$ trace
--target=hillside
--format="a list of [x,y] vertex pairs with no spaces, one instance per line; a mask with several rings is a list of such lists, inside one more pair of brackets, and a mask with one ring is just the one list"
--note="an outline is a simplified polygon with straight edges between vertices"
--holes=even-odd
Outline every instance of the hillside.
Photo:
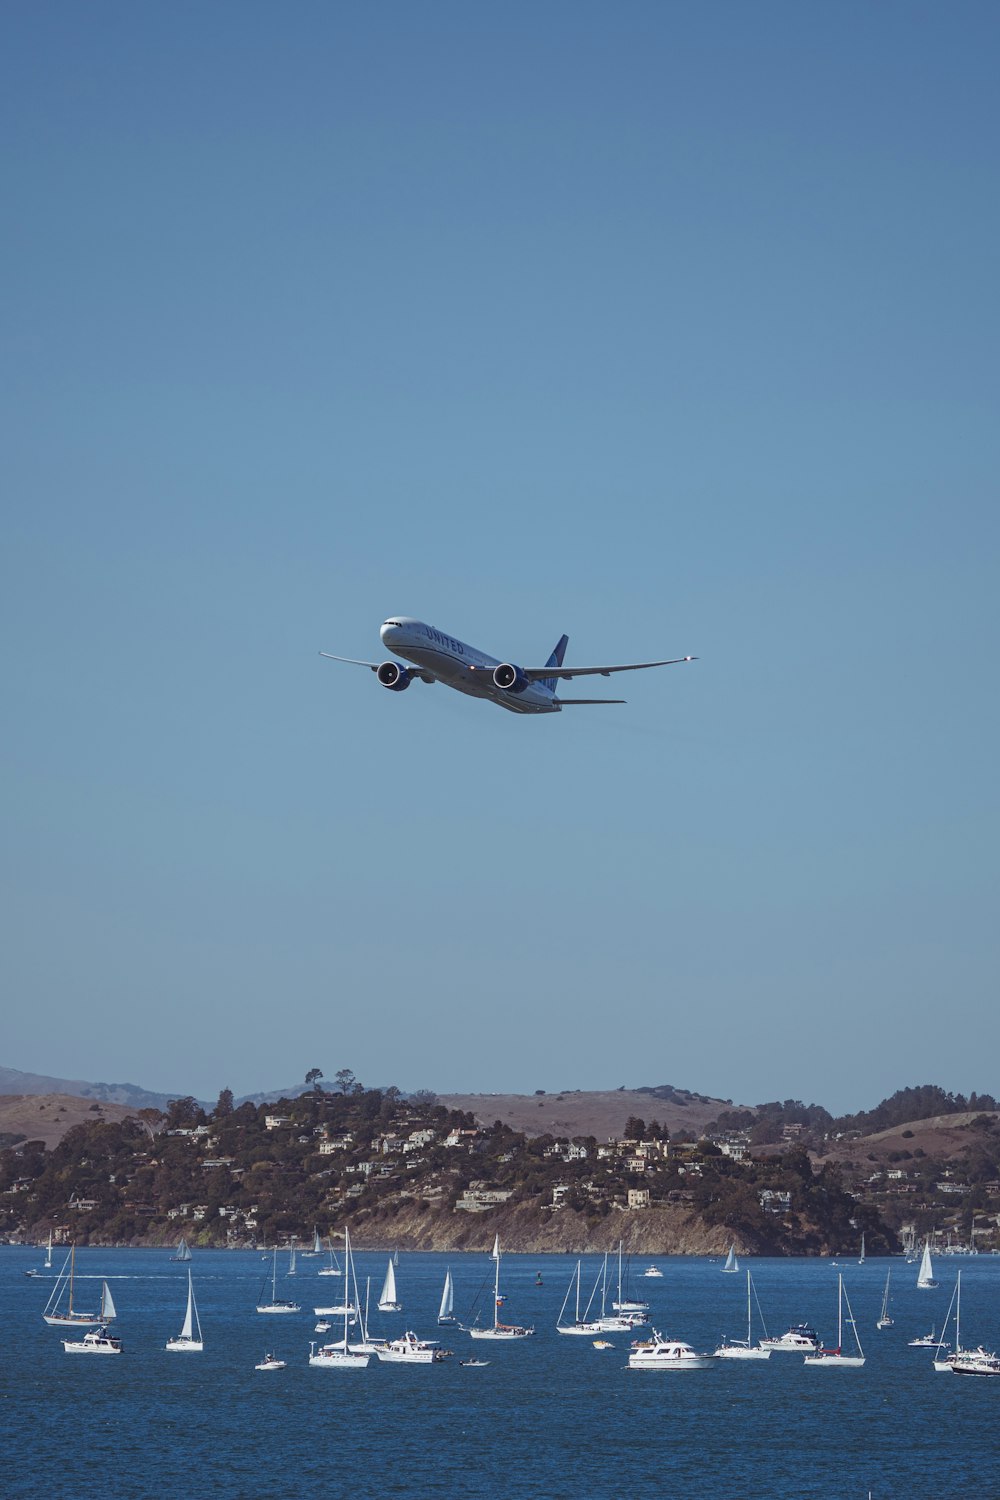
[[600,1142],[625,1135],[626,1121],[636,1117],[648,1123],[654,1119],[674,1134],[684,1129],[696,1135],[722,1111],[735,1107],[728,1101],[712,1099],[664,1084],[655,1088],[590,1091],[577,1090],[532,1095],[510,1094],[454,1094],[440,1096],[440,1102],[450,1109],[473,1113],[479,1125],[488,1126],[497,1121],[529,1136],[548,1134],[570,1138],[591,1136]]
[[26,1072],[0,1066],[0,1096],[47,1095],[70,1096],[123,1105],[132,1109],[147,1108],[165,1109],[170,1099],[178,1096],[148,1090],[130,1083],[95,1083],[82,1080],[73,1080]]
[[14,1137],[42,1142],[49,1151],[58,1144],[67,1132],[75,1126],[100,1120],[120,1122],[134,1114],[133,1110],[122,1105],[110,1104],[61,1093],[0,1096],[0,1141]]

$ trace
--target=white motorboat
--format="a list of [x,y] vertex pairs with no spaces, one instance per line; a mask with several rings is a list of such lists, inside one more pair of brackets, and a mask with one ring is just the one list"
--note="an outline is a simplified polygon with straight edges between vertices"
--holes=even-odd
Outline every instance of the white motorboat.
[[268,1371],[282,1369],[286,1368],[286,1362],[277,1358],[273,1353],[267,1352],[264,1355],[262,1360],[255,1365],[255,1370],[262,1371]]
[[123,1353],[123,1347],[121,1339],[110,1333],[106,1327],[102,1325],[87,1332],[81,1340],[62,1340],[65,1352],[72,1353],[103,1355],[117,1355]]
[[791,1326],[784,1334],[775,1338],[765,1338],[760,1341],[760,1347],[771,1352],[783,1352],[808,1354],[819,1351],[821,1345],[819,1336],[810,1325],[800,1324]]
[[277,1246],[272,1252],[272,1294],[270,1302],[263,1301],[263,1296],[266,1285],[266,1277],[262,1286],[259,1300],[255,1310],[260,1314],[294,1314],[301,1311],[300,1305],[288,1299],[277,1299],[276,1294],[276,1266]]
[[661,1270],[655,1265],[651,1265],[643,1272],[643,1276],[647,1278],[662,1278],[663,1274]]
[[[761,1343],[755,1346],[752,1342],[752,1328],[751,1295],[756,1301],[756,1292],[751,1279],[751,1273],[747,1269],[747,1336],[745,1340],[725,1339],[715,1352],[718,1358],[768,1360],[772,1351]],[[757,1305],[765,1340],[768,1336],[758,1300]]]
[[470,1326],[466,1330],[472,1338],[513,1341],[534,1335],[534,1328],[517,1325],[500,1323],[499,1313],[502,1302],[499,1289],[499,1279],[501,1255],[498,1233],[495,1238],[492,1256],[495,1263],[495,1286],[493,1304],[493,1327]]
[[[847,1368],[860,1368],[865,1364],[865,1360],[848,1296],[843,1284],[843,1275],[838,1273],[838,1345],[831,1349],[820,1349],[807,1355],[804,1360],[804,1364],[810,1367]],[[846,1300],[848,1316],[846,1320],[853,1332],[857,1351],[857,1355],[848,1355],[843,1353],[843,1308]]]
[[928,1335],[920,1336],[908,1341],[908,1347],[938,1347],[939,1341],[936,1335],[936,1331],[933,1328]]
[[629,1356],[628,1368],[636,1369],[684,1370],[712,1367],[716,1357],[713,1353],[697,1353],[691,1345],[683,1341],[664,1338],[654,1330],[651,1339],[635,1346]]
[[988,1351],[981,1345],[974,1350],[957,1350],[949,1361],[952,1372],[961,1375],[1000,1376],[1000,1357],[994,1352]]
[[204,1347],[200,1322],[194,1295],[190,1268],[188,1274],[188,1294],[185,1318],[180,1334],[168,1340],[164,1348],[171,1352],[203,1352]]
[[395,1339],[386,1341],[378,1350],[377,1355],[379,1362],[415,1364],[430,1364],[442,1362],[447,1356],[445,1351],[434,1342],[421,1341],[413,1331],[407,1331]]

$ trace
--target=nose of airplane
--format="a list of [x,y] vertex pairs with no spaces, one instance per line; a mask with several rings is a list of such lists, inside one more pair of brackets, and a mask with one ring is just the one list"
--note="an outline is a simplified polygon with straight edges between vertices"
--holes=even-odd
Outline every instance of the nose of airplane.
[[391,648],[399,634],[399,627],[393,622],[388,621],[382,624],[380,631],[380,636],[383,644]]

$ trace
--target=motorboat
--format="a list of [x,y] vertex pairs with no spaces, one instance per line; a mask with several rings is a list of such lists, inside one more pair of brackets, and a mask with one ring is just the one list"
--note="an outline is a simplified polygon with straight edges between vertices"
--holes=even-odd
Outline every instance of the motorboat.
[[377,1356],[380,1362],[418,1364],[429,1364],[442,1362],[447,1356],[445,1351],[436,1344],[420,1340],[414,1332],[409,1330],[396,1338],[385,1342],[384,1346],[380,1347]]
[[761,1339],[760,1347],[771,1352],[786,1352],[807,1354],[817,1352],[821,1347],[821,1342],[817,1333],[811,1326],[804,1324],[793,1325],[779,1337]]
[[87,1332],[81,1340],[62,1340],[65,1352],[72,1353],[103,1355],[117,1355],[123,1353],[123,1345],[121,1339],[109,1332],[106,1326],[101,1325]]
[[643,1276],[647,1278],[662,1278],[663,1274],[661,1270],[656,1265],[651,1265],[643,1272]]
[[688,1343],[678,1340],[664,1338],[654,1330],[652,1338],[634,1346],[628,1360],[628,1368],[635,1369],[684,1370],[710,1367],[714,1363],[716,1355],[708,1353],[699,1353]]
[[980,1345],[974,1350],[959,1349],[950,1357],[949,1364],[953,1373],[965,1375],[992,1376],[1000,1375],[1000,1357]]
[[286,1362],[277,1358],[273,1353],[267,1352],[261,1361],[256,1364],[254,1368],[259,1371],[268,1371],[286,1368]]
[[937,1347],[939,1342],[934,1329],[928,1335],[920,1336],[908,1341],[908,1347]]

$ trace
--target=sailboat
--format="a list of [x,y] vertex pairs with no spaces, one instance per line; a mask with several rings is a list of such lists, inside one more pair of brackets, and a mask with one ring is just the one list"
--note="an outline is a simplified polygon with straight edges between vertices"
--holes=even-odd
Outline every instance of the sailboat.
[[933,1364],[936,1370],[949,1369],[954,1373],[962,1375],[989,1376],[1000,1376],[1000,1357],[980,1345],[975,1349],[963,1349],[960,1338],[960,1311],[961,1271],[957,1276],[955,1292],[953,1298],[955,1305],[955,1350],[950,1356],[942,1358],[940,1348]]
[[48,1241],[46,1254],[46,1258],[44,1264],[44,1269],[51,1269],[52,1265],[52,1242],[53,1238],[52,1233],[50,1229],[48,1237]]
[[[58,1275],[52,1292],[43,1312],[43,1319],[49,1326],[95,1327],[102,1322],[101,1313],[86,1313],[75,1310],[73,1304],[75,1260],[75,1245],[72,1246]],[[59,1305],[63,1290],[68,1286],[68,1304],[65,1311],[59,1311]]]
[[165,1349],[172,1352],[203,1352],[203,1340],[199,1316],[194,1296],[191,1272],[189,1267],[188,1272],[188,1294],[185,1318],[180,1334],[166,1342]]
[[[594,1321],[600,1332],[629,1332],[648,1321],[643,1311],[607,1313],[606,1308],[608,1255],[605,1254],[599,1281],[601,1288],[601,1304],[599,1317]],[[597,1282],[592,1297],[596,1292]]]
[[731,1243],[729,1251],[725,1263],[722,1269],[724,1273],[735,1273],[740,1270],[735,1250],[735,1244]]
[[864,1232],[862,1232],[859,1259],[857,1264],[862,1265],[865,1263],[865,1237]]
[[296,1257],[295,1238],[293,1237],[290,1243],[290,1254],[289,1265],[287,1275],[296,1275]]
[[933,1267],[928,1238],[925,1242],[916,1285],[920,1289],[937,1289],[939,1284],[933,1277]]
[[191,1251],[186,1240],[183,1236],[177,1246],[175,1254],[170,1257],[171,1261],[185,1263],[191,1261],[192,1257]]
[[[369,1351],[361,1352],[350,1349],[348,1345],[348,1332],[349,1322],[353,1321],[354,1306],[357,1301],[357,1284],[354,1276],[354,1304],[345,1296],[343,1307],[344,1326],[342,1343],[323,1345],[317,1348],[314,1342],[310,1342],[309,1366],[342,1370],[361,1370],[367,1367],[371,1357]],[[350,1249],[349,1231],[345,1228],[345,1293],[350,1292],[350,1283],[353,1272],[353,1264]],[[366,1340],[368,1330],[363,1330]]]
[[318,1228],[314,1227],[314,1234],[312,1248],[301,1252],[303,1258],[312,1258],[321,1255],[323,1247],[319,1233]]
[[297,1313],[301,1310],[299,1305],[288,1299],[277,1299],[276,1294],[276,1268],[277,1246],[275,1246],[272,1255],[272,1295],[269,1303],[262,1300],[266,1283],[266,1277],[261,1289],[260,1298],[256,1307],[257,1312],[263,1314],[286,1314]]
[[618,1298],[611,1304],[618,1313],[646,1313],[649,1308],[649,1302],[634,1299],[627,1295],[627,1285],[623,1293],[623,1243],[620,1239],[618,1254]]
[[328,1244],[329,1262],[327,1266],[320,1268],[317,1274],[321,1276],[342,1276],[343,1272],[337,1258],[336,1253],[333,1247],[332,1237],[328,1237]]
[[[584,1318],[581,1319],[580,1306],[581,1263],[578,1259],[574,1273],[571,1277],[557,1321],[556,1330],[558,1334],[589,1336],[603,1331],[599,1323],[586,1320],[590,1305],[589,1301]],[[574,1285],[576,1290],[575,1321],[570,1324],[563,1324],[563,1315]],[[595,1294],[591,1293],[591,1302]]]
[[[752,1343],[751,1318],[751,1295],[756,1301],[756,1292],[752,1285],[751,1274],[748,1268],[747,1273],[747,1336],[745,1340],[735,1340],[727,1339],[714,1351],[718,1357],[736,1359],[766,1359],[770,1357],[771,1349],[760,1344],[755,1347]],[[765,1340],[768,1336],[758,1301],[757,1305]]]
[[397,1298],[394,1263],[391,1256],[388,1262],[386,1275],[378,1303],[379,1310],[383,1312],[398,1312],[402,1310],[402,1305]]
[[881,1313],[876,1325],[877,1329],[881,1330],[893,1326],[894,1321],[888,1312],[890,1280],[891,1276],[891,1268],[887,1273],[883,1296]]
[[488,1328],[470,1327],[466,1330],[475,1339],[514,1340],[534,1335],[534,1328],[516,1325],[504,1324],[499,1321],[499,1310],[502,1303],[499,1288],[499,1280],[501,1257],[499,1237],[497,1233],[492,1254],[495,1265],[494,1317],[493,1326]]
[[454,1292],[452,1275],[449,1267],[446,1272],[437,1321],[439,1325],[449,1325],[457,1322],[454,1313]]
[[[804,1365],[812,1367],[824,1366],[840,1368],[857,1368],[864,1365],[865,1360],[849,1300],[843,1285],[843,1274],[838,1272],[838,1345],[833,1349],[821,1349],[804,1357]],[[857,1347],[857,1355],[844,1355],[843,1350],[843,1307],[846,1299],[848,1314],[847,1321],[852,1329]]]

